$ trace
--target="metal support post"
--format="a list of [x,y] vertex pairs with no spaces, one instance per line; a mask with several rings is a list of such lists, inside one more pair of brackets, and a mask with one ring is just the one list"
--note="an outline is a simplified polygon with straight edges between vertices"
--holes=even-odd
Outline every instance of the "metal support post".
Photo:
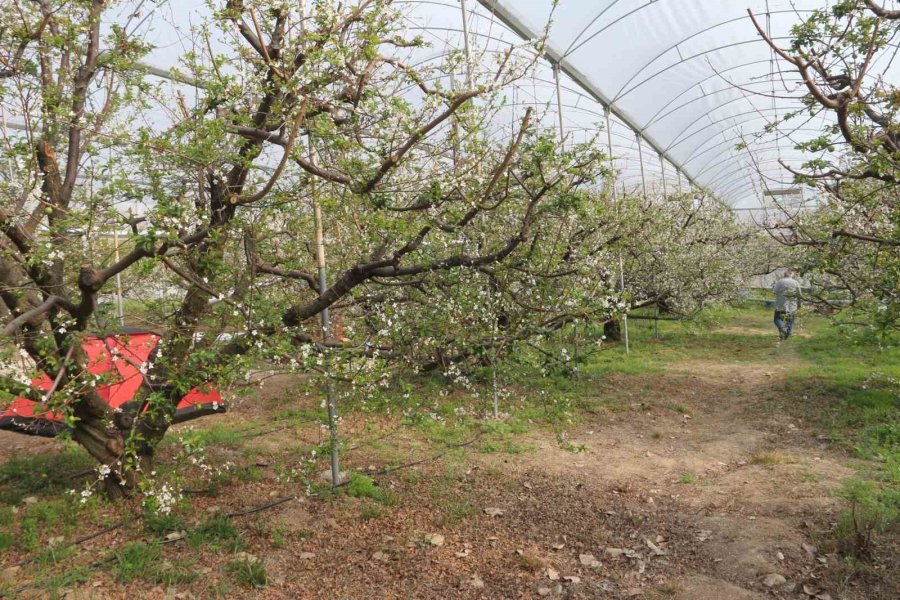
[[[116,273],[117,305],[117,310],[119,322],[121,327],[124,328],[125,326],[124,303],[123,298],[123,290],[121,278],[121,273]],[[114,254],[115,261],[118,263],[120,258],[118,230],[114,228],[113,232]]]
[[560,147],[564,149],[564,133],[563,110],[561,97],[560,76],[559,64],[555,64],[553,68],[555,84],[558,117],[559,139]]
[[469,34],[468,11],[467,12],[466,0],[460,0],[461,5],[462,21],[464,47],[466,63],[466,82],[468,87],[471,88],[472,84],[472,64]]
[[[607,108],[605,112],[607,134],[609,161],[610,175],[612,183],[612,197],[616,207],[617,216],[621,217],[621,212],[616,191],[614,176],[615,176],[613,160],[612,140],[610,112]],[[626,355],[630,353],[630,344],[628,328],[628,318],[627,313],[623,315],[623,331]],[[624,277],[624,264],[621,249],[618,254],[619,270],[619,278],[620,292],[624,293],[625,288]],[[641,170],[643,172],[643,166]]]
[[642,142],[642,137],[640,133],[636,132],[636,137],[638,146],[640,167],[641,180],[642,186],[643,195],[646,199],[647,195],[647,190],[645,174],[643,159]]
[[659,158],[661,170],[662,181],[663,199],[667,201],[667,186],[665,168],[664,156],[660,153]]

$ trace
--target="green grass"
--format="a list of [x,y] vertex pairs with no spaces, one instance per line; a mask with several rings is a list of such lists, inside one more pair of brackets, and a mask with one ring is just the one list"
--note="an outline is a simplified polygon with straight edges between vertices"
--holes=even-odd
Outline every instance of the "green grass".
[[156,543],[149,544],[141,541],[128,543],[114,552],[115,564],[112,570],[115,577],[119,580],[126,583],[142,577],[150,571],[150,567],[162,557],[162,547]]
[[26,497],[34,495],[52,495],[73,487],[72,476],[89,468],[95,464],[85,451],[71,444],[67,444],[60,452],[12,458],[0,466],[0,504],[18,504]]
[[249,588],[261,588],[266,586],[267,582],[267,574],[265,566],[260,560],[248,557],[237,559],[228,563],[226,570],[239,585]]
[[172,585],[189,583],[197,579],[193,563],[181,562],[174,564],[164,560],[163,547],[157,542],[134,541],[127,544],[113,552],[113,556],[115,561],[112,570],[113,575],[121,582],[126,583],[139,579],[158,584]]
[[677,478],[676,482],[680,484],[692,484],[696,482],[696,477],[693,473],[687,472],[682,474]]
[[198,528],[188,533],[187,542],[194,550],[205,546],[212,549],[230,552],[236,552],[243,549],[244,543],[240,533],[227,517],[223,515],[215,515]]
[[368,498],[385,505],[391,505],[396,503],[396,497],[388,491],[376,485],[374,481],[369,477],[362,474],[353,472],[350,476],[349,482],[346,488],[348,495],[355,498]]
[[889,481],[900,485],[900,345],[880,346],[856,332],[837,328],[820,321],[812,321],[810,327],[813,337],[793,339],[793,351],[805,362],[794,370],[783,392],[798,399],[798,404],[810,409],[809,416],[819,427],[828,428],[830,435],[865,459],[877,461],[884,465],[883,473]]

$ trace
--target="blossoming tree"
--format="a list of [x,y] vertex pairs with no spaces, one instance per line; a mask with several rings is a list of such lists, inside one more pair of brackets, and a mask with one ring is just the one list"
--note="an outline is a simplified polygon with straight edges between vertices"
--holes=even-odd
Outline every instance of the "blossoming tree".
[[[900,318],[900,215],[897,200],[900,160],[900,139],[897,132],[898,91],[882,73],[891,68],[896,36],[900,28],[900,13],[875,0],[843,0],[815,11],[793,29],[791,44],[784,48],[767,36],[757,19],[753,20],[759,33],[787,65],[798,73],[806,91],[804,112],[813,115],[831,115],[831,124],[817,137],[799,145],[812,156],[804,165],[787,165],[799,183],[817,187],[822,196],[816,211],[790,213],[772,229],[776,239],[796,250],[797,260],[809,277],[814,277],[820,302],[831,304],[849,301],[852,313],[863,317],[882,332],[896,332]],[[787,119],[798,115],[794,112],[774,126],[790,131]]]

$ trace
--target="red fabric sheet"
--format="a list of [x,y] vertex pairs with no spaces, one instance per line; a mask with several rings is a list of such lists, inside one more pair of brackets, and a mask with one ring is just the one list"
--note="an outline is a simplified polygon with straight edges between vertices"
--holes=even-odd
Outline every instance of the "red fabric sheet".
[[[152,333],[135,333],[97,338],[85,338],[83,344],[88,360],[88,369],[90,373],[104,376],[106,385],[97,388],[97,392],[115,409],[132,400],[141,385],[143,378],[140,368],[146,363],[158,342],[159,336]],[[61,416],[50,412],[42,412],[39,403],[18,396],[5,411],[0,411],[0,419],[17,417],[22,418],[39,418],[54,421],[61,421]],[[192,389],[177,406],[177,410],[191,409],[197,405],[215,405],[222,404],[222,398],[210,384]],[[31,382],[34,387],[45,391],[50,389],[53,383],[45,373]]]

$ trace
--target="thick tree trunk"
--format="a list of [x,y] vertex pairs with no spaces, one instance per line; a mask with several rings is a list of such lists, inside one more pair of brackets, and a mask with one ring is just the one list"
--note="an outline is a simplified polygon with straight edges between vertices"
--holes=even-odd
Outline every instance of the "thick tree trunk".
[[620,323],[618,319],[613,319],[604,323],[604,335],[607,341],[618,341],[622,340]]
[[73,439],[81,445],[101,464],[110,467],[110,473],[104,482],[105,491],[111,499],[119,499],[133,495],[142,477],[153,471],[155,448],[165,435],[175,410],[176,403],[167,401],[165,406],[144,412],[145,402],[141,400],[149,395],[149,388],[145,385],[136,393],[136,400],[128,404],[130,409],[111,414],[107,411],[98,411],[97,398],[85,398],[75,409],[78,420],[73,432]]

